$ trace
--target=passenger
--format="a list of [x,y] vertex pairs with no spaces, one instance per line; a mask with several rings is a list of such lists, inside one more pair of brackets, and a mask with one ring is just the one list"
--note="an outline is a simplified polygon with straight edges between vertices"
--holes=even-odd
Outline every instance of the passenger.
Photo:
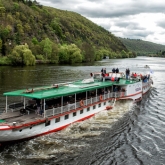
[[80,106],[84,106],[84,102],[81,98],[80,102]]
[[41,102],[38,98],[36,101],[37,107],[36,114],[39,115],[41,107]]
[[106,68],[104,68],[103,73],[106,74]]
[[129,79],[130,73],[129,67],[127,70],[126,68],[126,79]]
[[90,73],[90,76],[93,77],[93,73]]
[[102,67],[101,72],[102,74],[104,70],[104,69]]
[[128,76],[130,76],[130,69],[128,67]]
[[27,93],[33,93],[34,91],[32,87],[32,90],[29,90],[27,87],[26,92]]
[[56,88],[58,88],[58,84],[54,84],[52,85]]
[[119,69],[117,67],[115,71],[117,73],[119,73]]
[[132,72],[131,77],[134,77],[134,72]]
[[112,72],[115,73],[115,68],[114,69],[113,67]]
[[27,93],[31,92],[30,91],[27,87],[26,92]]
[[118,90],[117,86],[115,86],[114,91],[115,92],[119,91]]
[[39,115],[41,115],[42,117],[43,113],[43,109],[41,109]]
[[105,79],[105,75],[106,74],[102,73],[102,80],[104,83]]
[[137,74],[135,72],[133,76],[135,79],[137,76]]

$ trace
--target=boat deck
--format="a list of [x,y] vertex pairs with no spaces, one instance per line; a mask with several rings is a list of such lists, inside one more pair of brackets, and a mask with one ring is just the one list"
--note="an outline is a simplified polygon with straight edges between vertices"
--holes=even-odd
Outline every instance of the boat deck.
[[20,125],[28,123],[35,122],[39,120],[44,120],[43,117],[34,113],[27,114],[23,115],[19,113],[21,112],[17,111],[13,111],[15,112],[2,113],[0,116],[1,125],[2,124],[14,125],[13,124],[13,122],[16,122],[18,126],[19,125]]

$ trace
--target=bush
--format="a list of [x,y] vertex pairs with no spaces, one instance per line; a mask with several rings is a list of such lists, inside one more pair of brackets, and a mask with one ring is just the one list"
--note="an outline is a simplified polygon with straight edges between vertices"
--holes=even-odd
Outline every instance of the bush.
[[44,59],[43,55],[36,55],[36,60],[44,60]]
[[0,57],[0,65],[11,65],[11,60],[6,56],[4,57]]

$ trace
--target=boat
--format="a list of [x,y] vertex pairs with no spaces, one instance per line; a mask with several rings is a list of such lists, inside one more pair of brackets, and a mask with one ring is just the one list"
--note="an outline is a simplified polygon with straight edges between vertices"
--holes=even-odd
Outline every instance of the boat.
[[[138,101],[142,99],[143,95],[149,91],[152,86],[153,82],[152,78],[148,75],[143,75],[139,74],[135,77],[130,77],[128,80],[123,72],[116,73],[108,72],[103,77],[101,72],[97,72],[95,73],[91,73],[89,78],[70,82],[63,83],[53,84],[46,86],[7,92],[3,93],[6,98],[6,102],[5,111],[0,114],[0,143],[10,142],[24,140],[33,138],[53,132],[61,130],[71,124],[77,122],[82,121],[91,117],[103,110],[111,110],[114,106],[116,101],[121,100],[131,99],[134,101]],[[13,97],[16,98],[21,98],[17,101],[11,102]]]

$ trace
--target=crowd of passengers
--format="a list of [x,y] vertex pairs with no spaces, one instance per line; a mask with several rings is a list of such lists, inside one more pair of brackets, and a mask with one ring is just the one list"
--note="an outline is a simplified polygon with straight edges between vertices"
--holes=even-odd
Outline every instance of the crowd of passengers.
[[[101,74],[102,76],[101,81],[107,81],[108,80],[115,81],[119,82],[120,78],[121,77],[116,77],[112,76],[112,77],[108,75],[110,74],[106,73],[106,68],[102,68],[101,70]],[[117,68],[115,69],[114,67],[112,70],[112,73],[119,73],[119,69]]]
[[[150,74],[145,75],[139,74],[132,72],[130,75],[130,69],[128,68],[126,68],[125,73],[125,77],[128,81],[130,78],[140,78],[139,81],[142,80],[143,82],[147,82],[149,80],[150,76]],[[106,72],[106,68],[102,68],[101,71],[102,76],[101,81],[107,81],[109,80],[118,82],[120,81],[120,77],[116,76],[117,77],[112,76],[112,77],[107,73]],[[117,68],[115,69],[114,67],[112,70],[112,73],[117,73],[115,74],[119,73],[119,69]],[[91,75],[92,76],[93,76],[92,72]]]

